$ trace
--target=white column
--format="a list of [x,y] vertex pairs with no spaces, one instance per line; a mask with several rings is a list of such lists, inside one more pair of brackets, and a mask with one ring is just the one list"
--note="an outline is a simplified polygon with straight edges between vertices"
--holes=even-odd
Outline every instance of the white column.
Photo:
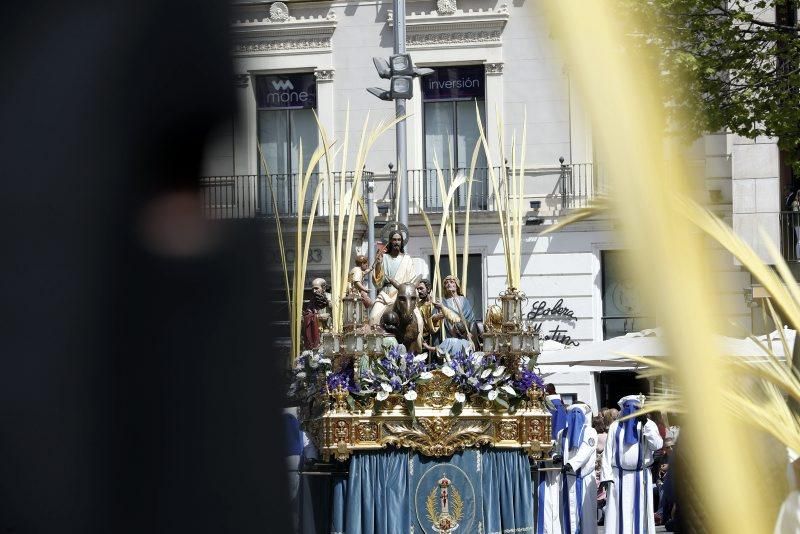
[[258,173],[257,132],[257,116],[254,83],[254,75],[246,73],[236,75],[236,85],[237,113],[234,118],[233,144],[234,148],[233,161],[233,173],[239,175],[254,175]]
[[[324,129],[329,141],[335,138],[336,134],[335,127],[335,112],[334,77],[335,71],[332,66],[325,68],[317,68],[314,73],[317,81],[317,112],[321,126]],[[321,196],[322,213],[327,215],[329,210],[328,208],[329,204],[327,187],[323,185],[323,190]],[[323,169],[324,162],[321,162],[320,169]],[[330,161],[332,170],[336,167]],[[321,135],[319,141],[321,147],[322,141]]]
[[779,152],[776,139],[760,137],[755,140],[747,139],[733,135],[732,166],[733,226],[735,233],[751,246],[765,263],[770,264],[774,263],[761,236],[761,229],[776,247],[781,242],[779,216],[782,202],[779,181]]
[[503,118],[504,114],[503,81],[503,62],[485,63],[486,81],[485,96],[486,120],[484,126],[487,138],[492,154],[492,158],[496,165],[503,165],[503,161],[499,160],[501,152],[496,124],[504,124]]

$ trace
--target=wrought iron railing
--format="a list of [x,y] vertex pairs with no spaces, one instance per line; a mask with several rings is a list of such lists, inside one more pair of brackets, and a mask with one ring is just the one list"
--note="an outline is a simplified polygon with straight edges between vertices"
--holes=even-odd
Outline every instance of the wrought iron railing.
[[[529,201],[552,199],[546,204],[565,210],[586,207],[594,199],[608,194],[608,184],[602,169],[593,163],[565,163],[564,158],[560,158],[557,165],[530,167],[524,170],[523,196]],[[425,209],[427,213],[441,212],[443,198],[447,189],[459,175],[469,176],[469,168],[442,169],[442,177],[446,188],[443,192],[435,169],[417,169],[408,171],[410,210],[413,214]],[[470,198],[467,202],[467,188],[463,185],[456,193],[454,205],[455,211],[495,211],[497,207],[488,168],[476,168],[473,177],[474,181]],[[383,198],[386,204],[394,206],[395,192],[397,186],[396,173],[390,165],[389,182]],[[495,175],[499,177],[503,167],[494,167]],[[510,169],[506,168],[510,176]]]
[[[461,176],[467,178],[470,174],[470,168],[450,168],[441,170],[441,174],[445,187],[445,191],[441,190],[437,169],[414,169],[408,171],[409,196],[410,211],[417,214],[421,209],[428,213],[440,213],[443,209],[443,200],[450,185]],[[468,210],[477,211],[484,211],[492,209],[491,202],[489,168],[476,168],[472,175],[472,189],[470,195],[466,184],[462,186],[456,191],[451,208],[458,212],[463,212]],[[395,193],[397,185],[396,172],[390,167],[390,183],[387,193],[387,198],[396,199]],[[494,171],[499,176],[501,168],[495,166]]]
[[594,199],[608,194],[608,183],[602,168],[593,163],[565,163],[563,158],[559,158],[560,170],[559,185],[562,210],[586,207]]
[[780,227],[781,251],[784,258],[787,262],[800,262],[800,211],[786,211],[780,213]]
[[[316,172],[311,174],[305,196],[300,200],[300,174],[246,175],[216,176],[201,177],[200,183],[205,213],[210,219],[242,219],[264,217],[274,217],[276,210],[279,215],[297,215],[300,204],[304,214],[310,214],[315,189],[324,175]],[[339,213],[341,191],[339,187],[341,174],[332,172],[336,185],[331,193],[323,183],[316,211],[317,215],[329,215],[331,209],[329,199],[333,195],[334,213]],[[374,178],[372,172],[363,171],[362,187],[366,188],[366,183]],[[354,176],[353,171],[346,173],[346,189],[352,186]]]

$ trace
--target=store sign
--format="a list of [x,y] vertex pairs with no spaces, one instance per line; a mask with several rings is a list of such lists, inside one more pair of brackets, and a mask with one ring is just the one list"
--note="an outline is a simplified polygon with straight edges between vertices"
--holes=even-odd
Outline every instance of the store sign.
[[445,67],[434,67],[434,73],[421,78],[423,100],[427,101],[450,100],[470,100],[474,99],[483,100],[485,96],[485,70],[483,65],[473,65],[469,66]]
[[527,315],[527,319],[533,323],[533,329],[540,335],[542,340],[552,340],[566,345],[579,346],[580,342],[571,340],[571,336],[567,335],[567,330],[558,325],[543,334],[542,329],[543,321],[553,321],[575,323],[574,311],[564,305],[564,299],[558,299],[555,303],[550,306],[547,300],[533,301],[531,310]]
[[257,105],[259,110],[272,109],[304,109],[317,108],[316,80],[313,73],[294,73],[292,74],[262,75],[257,76],[255,85]]

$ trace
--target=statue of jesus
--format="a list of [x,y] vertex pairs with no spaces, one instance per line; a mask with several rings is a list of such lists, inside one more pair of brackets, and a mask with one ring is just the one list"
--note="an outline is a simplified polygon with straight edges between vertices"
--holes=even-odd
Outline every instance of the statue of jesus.
[[394,303],[397,296],[397,287],[402,284],[413,283],[416,277],[415,271],[411,256],[405,253],[405,246],[407,242],[407,234],[399,227],[388,231],[388,244],[378,252],[373,273],[373,280],[379,292],[369,314],[370,324],[378,325],[386,308]]

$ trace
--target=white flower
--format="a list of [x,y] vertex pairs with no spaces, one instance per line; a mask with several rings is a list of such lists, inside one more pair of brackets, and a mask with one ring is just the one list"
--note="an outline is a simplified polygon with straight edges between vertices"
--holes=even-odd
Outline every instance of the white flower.
[[492,372],[493,371],[489,368],[486,368],[481,374],[481,378],[487,378]]
[[474,386],[475,385],[478,383],[478,379],[475,377],[469,377],[467,381],[468,381],[469,384]]
[[455,371],[449,366],[448,365],[444,365],[441,369],[441,371],[445,376],[452,377],[455,375]]
[[427,371],[422,373],[419,376],[420,379],[427,380],[432,378],[433,376],[434,375],[430,372]]
[[306,372],[298,372],[296,375],[297,378],[300,379],[305,379],[307,375]]
[[482,352],[474,352],[471,358],[473,364],[478,365],[482,363],[484,357],[484,353]]
[[488,399],[491,401],[495,400],[497,398],[498,394],[497,390],[493,390],[488,392]]
[[398,345],[398,350],[397,348],[398,355],[405,355],[407,351],[404,345]]
[[505,385],[500,388],[502,389],[506,392],[513,396],[516,396],[516,392],[515,391],[512,387],[508,385]]
[[460,392],[456,392],[455,394],[455,398],[456,402],[463,403],[465,402],[466,397],[464,393]]
[[331,359],[329,358],[320,358],[319,361],[320,364],[331,364]]
[[376,396],[376,400],[381,401],[383,401],[387,399],[389,395],[389,393],[385,391],[379,391]]
[[504,372],[505,370],[505,366],[500,366],[493,372],[493,376],[497,377],[501,376]]
[[310,358],[309,361],[309,367],[312,369],[317,369],[319,366],[319,359],[315,358]]
[[485,385],[481,386],[481,389],[485,391],[487,390],[491,390],[493,389],[493,385],[491,384],[483,384]]
[[427,360],[427,354],[422,354],[415,356],[413,359],[414,362],[423,362]]
[[417,397],[417,392],[414,390],[410,390],[404,394],[404,398],[409,401],[414,401]]
[[385,383],[381,383],[381,387],[384,392],[388,393],[392,392],[393,389],[391,385],[387,383],[383,382]]

